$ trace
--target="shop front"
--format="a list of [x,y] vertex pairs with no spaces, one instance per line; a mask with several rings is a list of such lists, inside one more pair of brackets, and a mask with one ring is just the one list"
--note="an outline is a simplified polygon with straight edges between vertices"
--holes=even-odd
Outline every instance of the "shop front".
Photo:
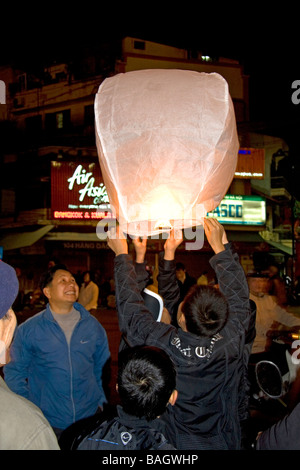
[[[70,161],[52,161],[51,166],[51,208],[45,211],[44,218],[39,219],[44,225],[30,234],[18,233],[6,240],[10,248],[20,248],[25,253],[33,252],[39,238],[39,262],[35,267],[35,272],[46,268],[49,258],[54,258],[64,263],[75,273],[90,270],[94,271],[99,270],[109,277],[113,276],[113,254],[108,248],[106,242],[106,231],[117,223],[112,212],[98,163],[85,161],[78,162]],[[263,197],[228,194],[214,211],[208,214],[209,217],[216,217],[227,229],[230,241],[234,242],[245,266],[246,271],[250,268],[252,251],[263,242],[259,234],[266,221],[266,203]],[[177,250],[178,261],[182,261],[196,277],[203,271],[211,269],[208,261],[211,255],[210,248],[204,240],[203,230],[197,228],[184,231],[185,242]],[[164,235],[149,237],[147,260],[152,271],[157,265],[157,257],[164,244]],[[236,169],[246,174],[247,168],[244,162],[240,159],[241,165]],[[26,248],[26,239],[32,245]],[[255,170],[251,167],[252,175]],[[243,152],[242,157],[246,159]]]

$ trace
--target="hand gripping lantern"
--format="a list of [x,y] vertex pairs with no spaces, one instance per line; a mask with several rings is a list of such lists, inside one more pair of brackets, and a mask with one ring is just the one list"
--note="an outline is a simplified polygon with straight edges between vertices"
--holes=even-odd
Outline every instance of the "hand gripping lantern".
[[223,198],[233,178],[236,166],[239,147],[233,106],[226,81],[219,74],[213,73],[209,74],[183,70],[154,69],[124,73],[105,79],[100,86],[95,101],[96,141],[100,165],[112,210],[118,221],[123,232],[135,236],[151,236],[173,228],[188,228],[201,225],[206,214],[216,208]]

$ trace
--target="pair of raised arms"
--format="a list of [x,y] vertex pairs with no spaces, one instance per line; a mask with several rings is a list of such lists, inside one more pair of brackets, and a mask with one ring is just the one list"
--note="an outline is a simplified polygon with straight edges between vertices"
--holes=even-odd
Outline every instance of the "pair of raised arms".
[[[203,220],[203,223],[205,234],[210,245],[215,253],[219,253],[225,249],[224,246],[228,241],[224,228],[215,218],[208,218]],[[107,242],[109,247],[113,250],[116,256],[123,254],[128,254],[128,245],[127,240],[124,236],[120,236],[119,227],[117,227],[117,230],[113,229],[108,233],[108,238]],[[174,258],[176,249],[181,243],[183,239],[182,230],[176,230],[176,234],[172,229],[169,236],[164,245],[164,259],[169,260],[173,260]],[[136,262],[142,262],[146,251],[147,238],[139,239],[141,238],[134,238],[133,242],[135,246],[136,254]]]

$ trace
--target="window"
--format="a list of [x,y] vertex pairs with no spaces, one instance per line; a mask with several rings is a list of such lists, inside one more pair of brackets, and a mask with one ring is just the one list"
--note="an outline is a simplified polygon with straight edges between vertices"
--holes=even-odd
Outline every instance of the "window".
[[63,129],[64,125],[64,119],[63,112],[61,112],[56,114],[56,128],[59,129]]
[[69,129],[71,124],[70,115],[70,110],[64,110],[57,112],[53,113],[49,113],[45,115],[45,129],[50,132],[60,131]]

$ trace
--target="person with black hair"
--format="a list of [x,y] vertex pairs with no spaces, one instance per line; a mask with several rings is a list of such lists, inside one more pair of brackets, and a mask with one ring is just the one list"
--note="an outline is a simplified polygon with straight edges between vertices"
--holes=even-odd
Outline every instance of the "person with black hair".
[[178,262],[176,265],[176,276],[180,291],[180,300],[182,301],[189,291],[191,287],[197,283],[196,279],[190,275],[187,271],[185,266],[182,262]]
[[214,253],[210,261],[218,279],[219,289],[209,286],[200,285],[194,288],[178,307],[180,295],[175,273],[175,252],[182,240],[182,236],[176,236],[172,231],[164,246],[164,252],[160,257],[160,270],[158,278],[159,291],[170,314],[177,315],[178,327],[155,321],[145,306],[137,284],[135,271],[132,260],[128,253],[127,239],[112,234],[108,235],[108,245],[115,253],[115,275],[117,306],[120,330],[125,334],[130,345],[146,344],[161,348],[169,354],[176,366],[178,398],[173,407],[168,407],[162,418],[166,424],[166,436],[176,449],[223,450],[241,448],[241,404],[246,393],[245,374],[245,366],[250,348],[245,349],[245,337],[248,335],[252,317],[256,312],[250,308],[248,285],[245,274],[236,254],[232,252],[223,227],[215,218],[204,219],[204,228],[207,239]]
[[79,288],[72,274],[65,265],[57,264],[49,269],[41,278],[41,290],[48,300],[46,309],[28,319],[18,327],[11,348],[11,360],[4,368],[5,381],[11,390],[35,403],[43,412],[59,438],[62,431],[75,421],[93,414],[106,403],[107,399],[104,391],[103,378],[104,370],[109,364],[110,354],[106,332],[96,318],[77,302]]
[[272,332],[277,333],[281,329],[290,329],[296,332],[300,331],[300,319],[295,315],[279,305],[272,296],[268,293],[269,283],[268,275],[259,272],[248,273],[248,277],[247,275],[250,294],[250,299],[254,301],[257,309],[256,322],[256,335],[251,354],[257,357],[256,361],[252,356],[252,361],[256,362],[259,360],[259,356],[262,360],[265,356],[264,354],[269,352],[272,342]]
[[79,303],[92,313],[98,306],[99,288],[92,278],[92,275],[90,271],[85,271],[83,274],[83,282],[80,288],[78,300]]
[[283,308],[286,308],[288,305],[288,299],[287,292],[284,280],[280,275],[279,266],[274,262],[269,265],[267,271],[269,278],[269,286],[268,293],[273,296],[277,304]]
[[161,450],[174,449],[164,435],[164,423],[160,418],[164,413],[168,405],[174,405],[177,397],[176,384],[176,373],[174,365],[168,355],[161,349],[149,346],[139,346],[126,349],[119,354],[117,388],[120,399],[120,405],[117,405],[117,416],[103,422],[82,439],[76,450]]

